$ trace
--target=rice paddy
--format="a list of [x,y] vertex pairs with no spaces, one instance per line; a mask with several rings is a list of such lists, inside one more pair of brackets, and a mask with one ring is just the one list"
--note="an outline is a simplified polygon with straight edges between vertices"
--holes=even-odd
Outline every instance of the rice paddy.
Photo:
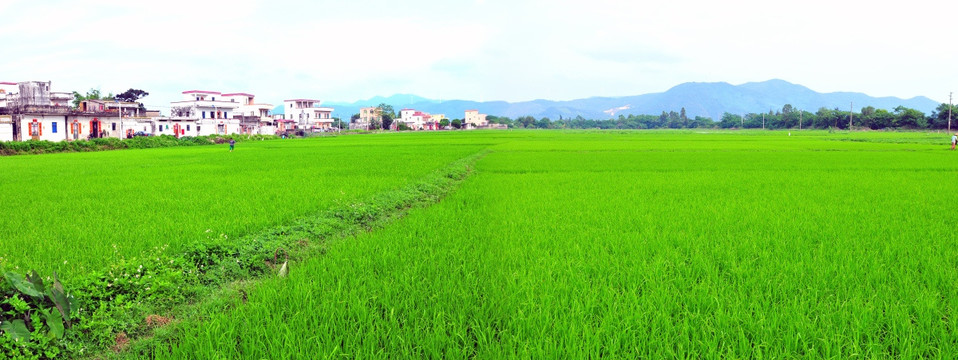
[[242,143],[233,154],[220,147],[174,148],[0,158],[0,193],[5,209],[0,219],[0,266],[7,270],[56,270],[66,279],[163,246],[172,254],[203,238],[229,242],[341,204],[349,204],[408,185],[457,160],[483,153],[464,182],[438,203],[409,211],[403,218],[369,232],[325,242],[321,250],[291,264],[288,277],[259,279],[219,293],[145,343],[146,348],[119,356],[181,359],[414,358],[953,358],[958,356],[958,240],[954,210],[958,153],[947,150],[947,137],[931,133],[902,133],[607,131],[491,131],[473,132],[386,134]]
[[[489,150],[462,186],[436,205],[415,210],[386,228],[333,242],[325,252],[293,265],[289,278],[271,278],[249,286],[242,297],[229,297],[199,318],[183,320],[168,337],[156,341],[150,355],[157,358],[401,358],[405,357],[494,358],[953,358],[958,356],[958,252],[954,206],[958,157],[932,134],[788,132],[476,132],[457,136],[455,141],[472,144],[451,155],[448,145],[432,152],[453,157],[481,148]],[[437,134],[403,137],[423,145],[449,140]],[[376,136],[354,140],[375,146]]]
[[47,275],[56,270],[65,278],[104,266],[120,257],[137,257],[156,247],[168,247],[167,251],[176,252],[189,243],[206,238],[234,238],[262,229],[287,223],[298,217],[325,209],[337,202],[346,202],[400,186],[452,161],[479,151],[483,146],[466,143],[453,136],[438,138],[428,143],[392,136],[381,137],[370,143],[368,138],[354,136],[290,141],[242,142],[232,154],[223,146],[134,150],[2,157],[0,161],[0,198],[4,208],[0,221],[0,268],[26,270],[35,269]]

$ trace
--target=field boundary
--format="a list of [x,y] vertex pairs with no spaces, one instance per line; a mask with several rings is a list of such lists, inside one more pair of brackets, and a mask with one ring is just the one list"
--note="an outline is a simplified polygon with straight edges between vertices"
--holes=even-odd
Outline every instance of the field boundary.
[[296,264],[305,258],[323,255],[330,240],[347,238],[359,233],[376,229],[406,214],[409,209],[428,206],[439,201],[453,190],[472,173],[475,162],[490,151],[484,150],[437,169],[414,184],[377,194],[359,202],[338,202],[326,210],[302,217],[286,225],[271,228],[233,240],[212,234],[178,254],[167,254],[166,248],[160,247],[137,258],[120,258],[107,268],[75,279],[64,279],[65,291],[76,301],[73,310],[63,317],[73,323],[55,337],[51,328],[41,321],[28,322],[40,312],[49,312],[50,304],[41,302],[30,303],[30,297],[19,292],[6,281],[0,279],[0,297],[22,299],[31,304],[29,308],[16,308],[7,301],[0,305],[0,325],[26,318],[32,336],[15,341],[5,329],[0,330],[0,358],[64,358],[87,357],[101,358],[124,353],[148,356],[151,348],[149,339],[156,335],[161,338],[171,335],[181,319],[194,319],[203,315],[190,310],[200,306],[219,303],[225,297],[244,296],[243,287],[254,285],[257,279],[280,274],[285,271],[296,271]]
[[6,142],[0,141],[0,156],[34,155],[45,154],[79,152],[88,152],[135,149],[160,148],[186,146],[198,146],[223,144],[233,139],[238,142],[249,141],[272,140],[280,138],[272,135],[236,135],[216,135],[178,138],[168,135],[145,137],[136,137],[131,139],[101,138],[89,140],[63,141],[12,141]]

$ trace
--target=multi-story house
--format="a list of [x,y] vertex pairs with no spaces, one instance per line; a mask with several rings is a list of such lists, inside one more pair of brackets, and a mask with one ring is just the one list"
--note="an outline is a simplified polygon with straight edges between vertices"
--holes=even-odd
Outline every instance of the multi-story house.
[[170,118],[157,118],[157,134],[163,135],[188,136],[223,135],[241,133],[240,120],[231,116],[241,105],[233,98],[214,91],[191,90],[183,92],[183,100],[171,102]]
[[382,125],[382,109],[375,107],[364,107],[360,109],[360,117],[354,122],[350,123],[349,129],[375,130],[376,124]]
[[327,131],[332,129],[333,120],[331,114],[334,109],[327,107],[321,107],[321,101],[312,99],[293,99],[284,101],[284,119],[295,121],[297,129],[303,130],[307,132],[320,131]]
[[438,124],[440,120],[446,118],[444,114],[433,115],[413,109],[402,109],[400,112],[400,117],[397,121],[402,123],[414,130],[438,130],[439,126]]
[[255,96],[247,93],[230,93],[228,94],[222,94],[222,98],[240,105],[233,111],[233,118],[240,120],[240,132],[246,134],[266,134],[271,135],[275,134],[277,130],[275,122],[271,114],[274,105],[255,102]]
[[467,127],[484,127],[488,125],[487,116],[486,114],[480,114],[478,110],[465,110],[464,123]]

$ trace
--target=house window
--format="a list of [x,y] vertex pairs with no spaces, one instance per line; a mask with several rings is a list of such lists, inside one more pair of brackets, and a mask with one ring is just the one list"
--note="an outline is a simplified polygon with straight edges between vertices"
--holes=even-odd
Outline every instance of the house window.
[[228,118],[228,112],[224,112],[223,114],[223,118]]
[[210,98],[213,100],[211,101],[215,101],[215,97]]
[[199,124],[197,127],[197,133],[199,133],[201,128],[201,127]]
[[58,129],[57,122],[53,122],[52,125],[52,133],[57,133],[58,131]]
[[112,131],[116,131],[116,123],[112,123]]
[[30,123],[30,135],[34,137],[36,137],[40,135],[39,132],[39,123],[35,122],[31,122],[33,123]]
[[190,126],[188,123],[186,126],[186,130],[189,131],[190,131]]
[[204,110],[202,113],[202,118],[205,119],[206,117],[206,113]]

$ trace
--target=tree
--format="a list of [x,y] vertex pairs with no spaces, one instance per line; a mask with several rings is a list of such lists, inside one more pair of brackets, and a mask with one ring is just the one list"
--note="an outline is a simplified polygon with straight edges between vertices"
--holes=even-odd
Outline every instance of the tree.
[[110,93],[105,96],[102,96],[100,90],[91,88],[84,96],[76,91],[73,92],[74,97],[73,104],[75,108],[79,108],[80,103],[85,100],[113,100],[114,96]]
[[956,117],[958,117],[958,106],[950,105],[946,103],[943,103],[936,108],[929,117],[929,127],[937,129],[948,129],[949,106],[951,108],[952,124],[952,128],[955,128],[956,121]]
[[742,126],[742,117],[740,116],[725,112],[719,122],[719,127],[727,129],[730,128],[737,128]]
[[909,128],[923,128],[927,127],[927,121],[924,113],[915,109],[908,108],[901,106],[899,106],[894,109],[896,117],[898,118],[898,126]]
[[350,121],[351,123],[355,123],[356,121],[356,120],[360,119],[361,115],[357,113],[352,115]]
[[131,88],[126,91],[115,96],[116,100],[124,102],[135,102],[140,99],[149,95],[149,93],[145,91]]
[[381,112],[382,124],[381,128],[386,130],[390,129],[394,119],[395,119],[395,112],[392,106],[384,103],[382,103],[377,107]]
[[462,121],[458,119],[455,119],[451,121],[451,124],[454,128],[459,129],[462,127]]
[[870,116],[869,125],[872,129],[879,129],[891,127],[895,127],[895,115],[888,111],[884,109],[876,109],[874,113]]
[[547,117],[543,117],[543,118],[536,122],[535,126],[537,127],[535,128],[546,129],[551,128],[551,120]]
[[447,119],[443,119],[439,121],[439,124],[440,128],[445,128],[445,127],[450,125],[450,121]]

